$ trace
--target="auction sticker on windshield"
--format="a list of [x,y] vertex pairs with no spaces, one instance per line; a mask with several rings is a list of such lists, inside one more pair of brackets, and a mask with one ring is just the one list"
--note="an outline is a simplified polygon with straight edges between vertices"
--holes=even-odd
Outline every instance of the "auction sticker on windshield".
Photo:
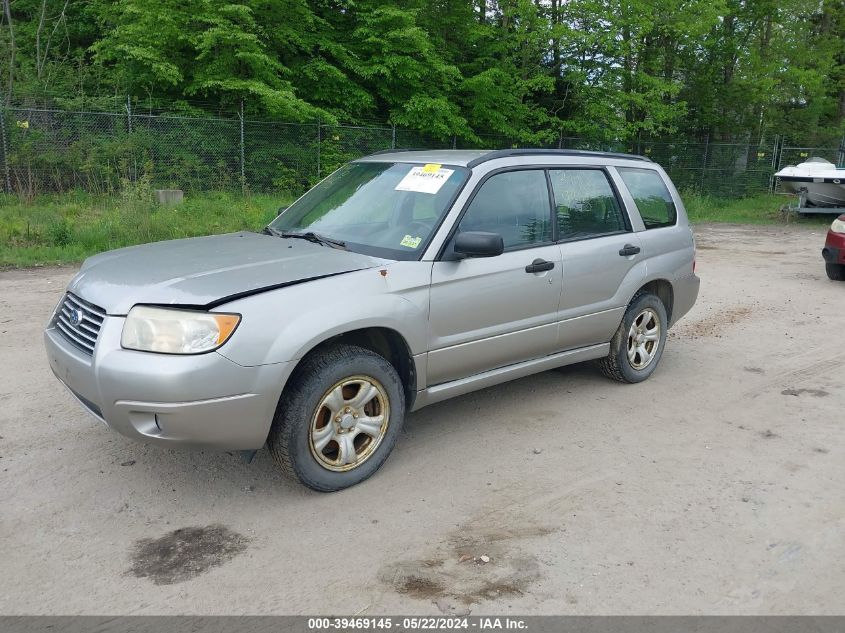
[[399,183],[394,189],[398,191],[406,191],[432,194],[436,194],[454,172],[454,170],[448,169],[444,169],[438,164],[427,164],[420,167],[413,167],[409,172]]

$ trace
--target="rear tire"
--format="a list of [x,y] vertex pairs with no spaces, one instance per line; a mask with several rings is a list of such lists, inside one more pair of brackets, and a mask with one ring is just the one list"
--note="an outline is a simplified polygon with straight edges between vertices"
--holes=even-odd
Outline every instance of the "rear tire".
[[623,383],[636,383],[647,379],[655,370],[662,356],[668,330],[668,321],[665,307],[660,298],[651,293],[641,292],[632,299],[611,342],[609,355],[600,361],[601,370],[608,377]]
[[268,447],[273,458],[285,473],[296,478],[307,487],[324,492],[337,491],[360,483],[375,473],[387,459],[401,431],[404,420],[405,402],[403,384],[393,365],[380,355],[361,347],[343,344],[315,352],[304,359],[291,378],[280,399],[268,439]]
[[839,281],[845,281],[845,264],[835,264],[827,263],[825,267],[827,275],[830,280]]

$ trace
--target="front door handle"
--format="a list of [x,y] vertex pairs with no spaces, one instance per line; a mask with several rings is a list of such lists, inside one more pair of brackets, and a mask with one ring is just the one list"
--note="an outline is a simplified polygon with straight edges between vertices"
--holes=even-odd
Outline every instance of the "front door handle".
[[533,262],[525,267],[525,271],[528,273],[537,273],[552,270],[555,266],[554,262],[548,261],[541,259],[535,259]]
[[619,256],[630,256],[635,255],[641,252],[640,247],[630,244],[626,244],[619,252]]

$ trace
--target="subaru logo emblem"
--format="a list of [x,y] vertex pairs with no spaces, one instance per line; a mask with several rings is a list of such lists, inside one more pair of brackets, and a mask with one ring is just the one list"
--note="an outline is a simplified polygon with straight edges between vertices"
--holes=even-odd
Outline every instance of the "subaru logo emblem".
[[71,309],[69,317],[70,323],[75,327],[79,326],[82,322],[84,318],[84,313],[79,309]]

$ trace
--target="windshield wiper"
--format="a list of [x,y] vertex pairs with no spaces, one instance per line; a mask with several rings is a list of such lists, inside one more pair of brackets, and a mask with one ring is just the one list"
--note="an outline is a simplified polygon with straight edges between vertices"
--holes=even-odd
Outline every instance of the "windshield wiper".
[[330,238],[320,235],[312,231],[301,232],[289,231],[282,231],[268,225],[261,231],[268,235],[285,238],[303,239],[315,243],[336,248],[345,249],[347,244],[343,241]]
[[287,231],[279,231],[276,229],[270,229],[275,232],[273,234],[285,238],[304,239],[311,242],[340,249],[346,249],[346,243],[343,241],[334,239],[320,235],[312,231],[301,232]]

